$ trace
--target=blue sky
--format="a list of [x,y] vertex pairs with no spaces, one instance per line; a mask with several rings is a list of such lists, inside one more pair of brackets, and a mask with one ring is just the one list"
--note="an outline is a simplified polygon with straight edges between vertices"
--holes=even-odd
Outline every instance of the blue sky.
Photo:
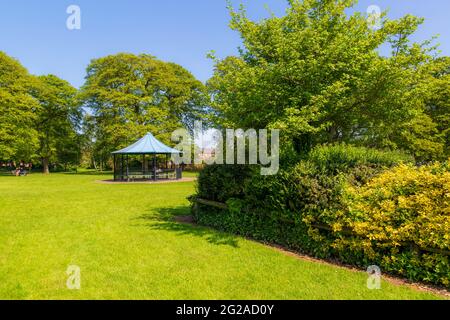
[[[149,53],[163,60],[179,63],[192,72],[198,79],[205,81],[211,76],[213,67],[211,61],[206,58],[206,53],[214,49],[219,57],[235,54],[240,43],[239,35],[228,28],[229,19],[225,0],[99,0],[55,0],[51,1],[23,0],[0,1],[0,50],[18,59],[34,74],[45,74],[52,73],[68,81],[77,87],[83,84],[86,67],[91,59],[118,52]],[[443,54],[450,55],[450,0],[361,0],[355,9],[365,12],[369,5],[377,5],[382,9],[390,9],[389,17],[397,18],[410,13],[426,18],[425,23],[418,32],[414,40],[421,41],[429,38],[433,35],[440,34],[441,49]],[[283,14],[286,6],[286,0],[242,0],[247,5],[250,18],[259,19],[269,16],[265,4],[277,15]],[[67,14],[65,9],[73,3],[81,8],[82,30],[69,31],[66,27]],[[242,2],[234,0],[235,5]]]

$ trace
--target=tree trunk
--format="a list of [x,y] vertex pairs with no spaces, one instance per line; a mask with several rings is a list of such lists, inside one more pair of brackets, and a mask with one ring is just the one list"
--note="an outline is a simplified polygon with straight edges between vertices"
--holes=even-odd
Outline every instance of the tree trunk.
[[42,158],[43,173],[45,174],[49,174],[50,173],[49,170],[49,159],[47,158]]

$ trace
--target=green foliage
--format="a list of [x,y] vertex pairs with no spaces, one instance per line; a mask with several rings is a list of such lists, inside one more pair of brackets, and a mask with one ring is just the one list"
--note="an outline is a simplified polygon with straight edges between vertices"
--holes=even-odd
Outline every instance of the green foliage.
[[[278,243],[319,257],[334,258],[360,266],[377,263],[386,271],[403,275],[411,279],[449,285],[449,270],[448,257],[437,252],[421,253],[416,248],[426,244],[436,249],[448,246],[448,214],[442,195],[448,193],[446,185],[447,175],[419,174],[411,166],[409,176],[399,171],[382,172],[398,164],[448,158],[449,142],[449,58],[435,58],[431,40],[420,44],[410,42],[410,38],[424,20],[408,15],[397,20],[389,20],[384,16],[380,30],[370,29],[366,17],[357,12],[348,17],[347,10],[356,3],[351,0],[327,1],[308,0],[302,1],[291,0],[289,9],[284,17],[272,17],[259,22],[249,20],[243,7],[238,11],[231,9],[231,27],[240,33],[244,43],[239,56],[216,60],[215,74],[207,85],[213,97],[214,120],[217,124],[229,127],[282,129],[282,169],[277,176],[262,177],[257,174],[242,177],[238,172],[228,173],[228,177],[240,176],[239,187],[228,188],[225,182],[213,191],[204,186],[211,181],[219,181],[226,173],[215,176],[213,169],[198,182],[202,198],[223,200],[230,208],[225,212],[199,204],[194,207],[195,217],[200,223],[266,241]],[[393,190],[404,182],[406,188],[416,185],[420,179],[428,179],[407,201]],[[387,199],[377,199],[384,182],[391,191]],[[381,56],[378,49],[388,43],[393,51],[389,57]],[[340,145],[313,147],[318,144],[344,142],[372,149]],[[385,150],[402,150],[398,152],[376,151],[373,147]],[[436,203],[430,204],[435,195]]]
[[[435,252],[421,253],[411,248],[409,242],[416,246],[439,249],[449,245],[448,232],[448,201],[445,197],[448,187],[449,177],[445,167],[426,167],[420,170],[402,164],[410,162],[408,157],[398,153],[380,151],[350,146],[339,145],[318,147],[311,151],[307,157],[292,168],[281,170],[277,176],[260,176],[257,172],[239,181],[242,188],[229,191],[224,183],[219,195],[215,189],[214,197],[228,204],[229,210],[216,209],[200,204],[194,206],[194,216],[199,223],[265,241],[280,244],[301,252],[305,252],[321,258],[336,258],[344,262],[363,267],[373,263],[381,266],[384,271],[399,274],[414,280],[449,285],[449,268],[448,257]],[[217,179],[212,169],[207,176],[200,176],[198,189],[206,191],[198,197],[210,199],[204,186]],[[389,191],[383,199],[379,198],[384,185]],[[407,199],[403,199],[408,188],[415,190]],[[412,232],[409,237],[399,237],[403,232]],[[383,214],[383,209],[392,210],[392,214]],[[404,220],[389,219],[390,215]],[[435,196],[436,204],[431,203]],[[409,172],[409,176],[404,174],[405,170]]]
[[310,152],[307,157],[308,161],[313,163],[319,172],[334,174],[340,172],[345,172],[356,167],[365,165],[368,166],[384,166],[389,167],[402,162],[413,162],[413,158],[400,152],[394,151],[380,151],[380,150],[341,144],[334,145],[322,146],[317,147]]
[[438,137],[442,140],[444,150],[438,155],[438,159],[445,160],[450,157],[450,57],[445,57],[436,60],[430,67],[430,76],[428,84],[427,101],[426,113],[432,120],[438,133]]
[[242,196],[244,191],[244,184],[246,180],[252,176],[252,170],[249,166],[241,165],[211,165],[203,169],[200,173],[198,179],[197,197],[204,198],[215,201],[220,201],[224,202],[231,198],[238,198]]
[[18,62],[4,53],[0,51],[0,159],[7,160],[15,158],[29,160],[34,154],[38,144],[38,133],[33,125],[36,120],[36,113],[39,111],[40,107],[36,100],[29,94],[31,89],[30,84],[34,81],[28,73],[26,69]]
[[[343,249],[349,246],[353,246],[363,250],[368,255],[377,256],[380,249],[391,251],[392,255],[381,259],[382,265],[390,269],[389,262],[398,263],[396,255],[402,245],[411,244],[419,248],[428,248],[437,249],[436,254],[441,249],[450,252],[450,199],[449,195],[450,187],[450,168],[449,163],[435,164],[418,168],[406,165],[402,165],[379,175],[364,186],[347,188],[346,193],[347,210],[341,215],[334,215],[334,221],[330,223],[335,230],[349,228],[362,240],[358,243],[350,242],[341,239],[335,246]],[[413,268],[417,278],[421,278],[429,281],[450,285],[450,267],[446,255],[430,254],[422,255],[415,253],[414,258],[422,268]],[[400,270],[401,274],[408,275],[409,270],[405,268]]]
[[77,90],[67,82],[53,75],[41,76],[37,78],[33,94],[38,101],[41,107],[37,113],[36,128],[39,140],[38,157],[43,161],[44,172],[48,173],[48,166],[50,162],[61,162],[65,164],[70,163],[77,163],[77,156],[79,152],[78,135],[77,131],[81,118],[82,113],[79,102],[76,99]]
[[50,161],[56,163],[60,162],[65,164],[77,162],[78,148],[78,135],[77,130],[81,115],[80,107],[75,98],[77,91],[68,83],[52,75],[36,77],[31,75],[15,60],[0,51],[0,159],[4,160],[27,161],[43,160],[44,167],[48,168]]
[[95,140],[95,144],[91,149],[103,160],[110,158],[110,152],[124,147],[140,138],[148,132],[152,132],[156,137],[169,144],[172,132],[181,127],[192,127],[193,120],[200,118],[204,108],[203,84],[197,80],[186,70],[180,66],[173,63],[166,63],[146,54],[138,55],[122,53],[93,60],[87,69],[86,82],[82,89],[80,96],[84,103],[92,112],[92,116],[87,124],[87,131],[91,134],[90,141]]
[[[263,128],[269,127],[282,129],[282,147],[293,145],[298,152],[303,153],[308,151],[310,145],[332,142],[350,142],[372,147],[407,150],[421,160],[439,157],[444,142],[437,136],[434,120],[425,113],[430,84],[430,64],[433,60],[433,49],[428,41],[422,44],[412,43],[408,40],[424,20],[410,15],[396,20],[389,20],[383,15],[382,27],[378,30],[369,29],[369,22],[363,14],[356,12],[349,16],[347,10],[356,2],[351,0],[327,1],[308,0],[304,1],[289,1],[290,5],[285,16],[279,17],[273,16],[259,22],[250,21],[243,8],[237,11],[231,9],[231,28],[240,33],[244,43],[240,56],[216,60],[215,74],[207,84],[213,98],[212,105],[215,112],[215,122],[228,127]],[[388,57],[380,55],[379,47],[387,44],[392,47],[392,55]]]

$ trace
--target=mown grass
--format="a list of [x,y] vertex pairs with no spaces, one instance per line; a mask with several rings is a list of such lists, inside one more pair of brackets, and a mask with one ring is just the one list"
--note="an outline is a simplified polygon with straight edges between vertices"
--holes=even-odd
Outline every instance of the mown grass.
[[[99,180],[111,178],[104,175],[82,174],[54,174],[47,176],[33,174],[26,177],[0,176],[0,299],[431,299],[440,297],[383,281],[381,290],[368,290],[366,286],[367,275],[363,272],[356,272],[324,264],[294,258],[255,242],[204,228],[174,223],[173,216],[189,214],[187,196],[194,192],[194,182],[152,185],[112,185],[95,183]],[[66,271],[70,264],[81,267],[81,290],[69,290],[66,285],[67,276]]]

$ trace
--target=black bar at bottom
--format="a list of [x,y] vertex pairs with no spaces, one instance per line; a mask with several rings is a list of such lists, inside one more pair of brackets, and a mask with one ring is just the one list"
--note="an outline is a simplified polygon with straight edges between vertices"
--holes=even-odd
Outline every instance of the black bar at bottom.
[[[350,319],[363,319],[369,314],[382,318],[385,316],[389,318],[397,314],[403,318],[410,314],[412,315],[423,310],[433,310],[437,315],[440,307],[443,311],[447,311],[450,304],[449,300],[435,301],[232,301],[225,301],[0,301],[0,309],[4,312],[9,311],[16,316],[25,313],[33,314],[33,318],[40,313],[47,315],[53,314],[61,316],[70,310],[70,317],[83,316],[87,314],[91,315],[97,313],[103,317],[108,315],[121,316],[125,319],[131,319],[130,314],[137,314],[145,315],[144,319],[224,319],[228,318],[263,319],[307,319],[325,316],[335,317],[340,316]],[[56,309],[60,308],[62,314]]]

